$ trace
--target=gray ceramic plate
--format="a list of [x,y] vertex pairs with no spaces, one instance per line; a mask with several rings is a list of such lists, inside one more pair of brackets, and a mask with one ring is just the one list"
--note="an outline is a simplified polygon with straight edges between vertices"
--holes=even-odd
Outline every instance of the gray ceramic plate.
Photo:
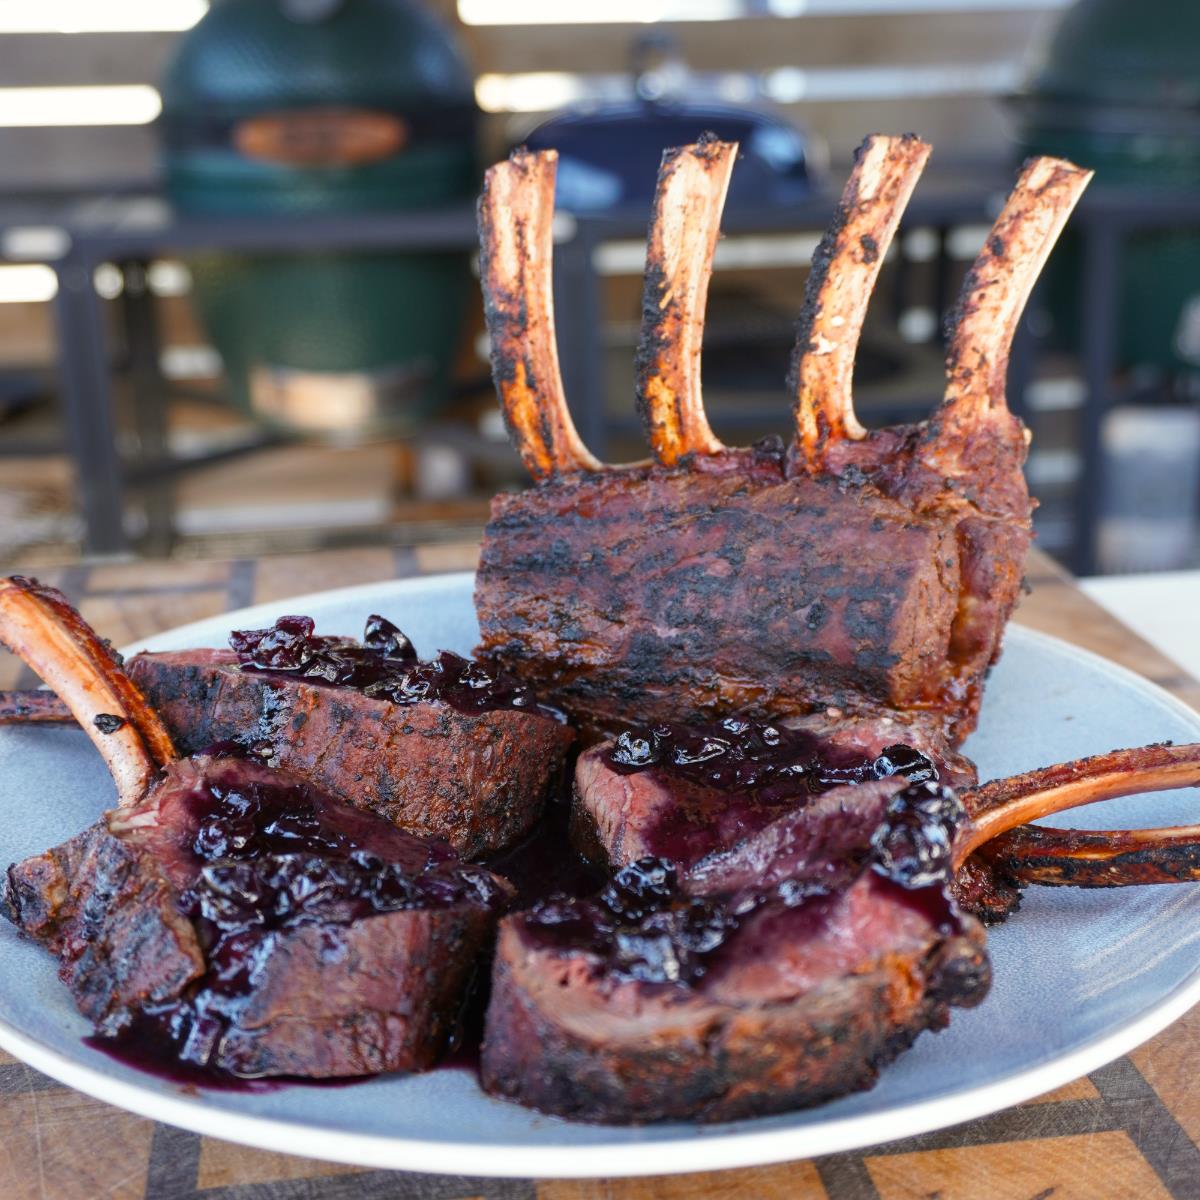
[[[369,1166],[473,1175],[582,1176],[667,1173],[767,1163],[860,1147],[974,1118],[1042,1093],[1116,1058],[1169,1024],[1200,998],[1200,888],[1184,885],[1116,891],[1033,890],[1017,917],[990,937],[997,981],[986,1003],[972,1012],[956,1012],[949,1030],[922,1038],[870,1091],[806,1112],[718,1126],[671,1125],[631,1130],[563,1123],[483,1096],[467,1069],[448,1069],[334,1089],[289,1088],[261,1095],[187,1091],[121,1066],[82,1043],[89,1029],[74,1010],[47,954],[0,927],[0,1045],[62,1082],[132,1111],[228,1140]],[[1014,627],[989,687],[979,731],[966,746],[987,778],[1107,749],[1161,740],[1200,741],[1200,716],[1127,671],[1054,640]],[[113,802],[113,789],[89,744],[78,730],[0,727],[0,864],[43,849],[77,831]],[[358,634],[368,613],[382,611],[408,631],[423,654],[442,647],[468,652],[476,638],[470,575],[457,575],[349,589],[248,610],[174,631],[145,644],[156,649],[222,644],[229,628],[258,626],[285,612],[309,612],[324,632]],[[1117,801],[1077,815],[1077,824],[1136,826],[1194,821],[1200,793],[1183,791]]]

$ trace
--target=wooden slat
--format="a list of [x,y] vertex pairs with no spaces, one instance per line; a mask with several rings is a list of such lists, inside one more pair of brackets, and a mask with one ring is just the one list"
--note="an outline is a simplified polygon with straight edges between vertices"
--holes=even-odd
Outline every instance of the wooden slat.
[[778,1166],[751,1168],[747,1170],[636,1179],[563,1180],[543,1181],[536,1185],[536,1200],[826,1200],[828,1193],[822,1184],[816,1167],[810,1162],[795,1162]]
[[280,601],[305,593],[387,579],[394,573],[394,557],[390,549],[382,546],[329,551],[321,555],[305,554],[271,556],[262,560],[258,567],[253,597],[254,604]]
[[207,1189],[242,1187],[303,1179],[315,1180],[336,1176],[361,1173],[363,1168],[342,1164],[305,1159],[206,1138],[201,1145],[197,1173],[197,1188],[202,1192]]
[[1001,61],[1020,59],[1034,39],[1054,21],[1053,13],[1032,11],[1014,12],[964,12],[854,16],[811,15],[792,18],[746,18],[733,22],[668,22],[653,24],[619,24],[464,27],[461,31],[478,72],[505,73],[548,71],[614,71],[627,67],[633,44],[650,30],[674,36],[689,67],[695,70],[766,70],[774,67],[895,66],[980,60]]
[[78,1093],[56,1088],[0,1098],[0,1194],[7,1200],[86,1200],[102,1196],[106,1200],[140,1200],[145,1195],[153,1122],[115,1110],[98,1107],[94,1101]]
[[146,126],[121,127],[0,129],[0,163],[4,164],[0,178],[0,191],[69,186],[101,191],[110,186],[131,182],[142,182],[153,177],[157,169],[157,146],[153,128]]
[[1061,1200],[1092,1200],[1096,1197],[1138,1197],[1147,1200],[1172,1200],[1168,1192],[1126,1132],[1106,1132],[1081,1136],[1053,1138],[1015,1144],[975,1146],[866,1158],[866,1166],[881,1200],[970,1200],[985,1195],[994,1200],[1028,1200],[1033,1197]]
[[38,34],[0,36],[0,61],[3,65],[2,86],[17,86],[87,85],[159,82],[169,54],[180,35],[176,33]]

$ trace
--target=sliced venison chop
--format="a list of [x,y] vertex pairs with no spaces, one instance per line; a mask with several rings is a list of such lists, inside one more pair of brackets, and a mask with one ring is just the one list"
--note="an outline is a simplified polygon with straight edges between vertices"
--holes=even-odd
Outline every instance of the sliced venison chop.
[[617,740],[589,748],[577,761],[573,793],[572,836],[577,848],[589,859],[617,867],[645,856],[660,856],[686,872],[713,850],[727,851],[822,792],[890,777],[937,778],[959,790],[975,783],[974,765],[949,746],[935,721],[902,721],[894,717],[852,718],[822,714],[772,724],[739,718],[701,727],[666,726],[624,732]]
[[921,1031],[945,1025],[951,1005],[976,1005],[988,991],[990,972],[981,926],[958,912],[944,890],[945,868],[930,860],[917,869],[888,855],[920,804],[918,838],[932,825],[944,850],[963,811],[950,793],[928,786],[899,804],[881,787],[850,788],[835,819],[810,824],[807,853],[769,858],[747,886],[746,863],[729,864],[699,888],[660,859],[644,858],[622,868],[596,900],[550,900],[502,921],[482,1056],[483,1082],[488,1091],[558,1115],[601,1122],[634,1123],[672,1119],[726,1120],[794,1109],[871,1085],[882,1067],[907,1047]]
[[444,844],[415,837],[372,815],[340,803],[294,775],[235,757],[177,758],[168,733],[102,644],[59,594],[22,579],[0,580],[0,637],[58,691],[101,751],[117,783],[119,806],[69,842],[9,867],[0,892],[0,912],[59,957],[60,976],[99,1035],[156,1047],[162,1058],[240,1076],[342,1077],[430,1067],[447,1046],[479,954],[512,893],[506,882],[482,868],[463,865]]
[[[902,723],[893,718],[853,719],[824,714],[770,725],[735,718],[710,727],[629,731],[580,755],[576,768],[571,829],[574,845],[592,862],[617,868],[648,855],[662,857],[696,885],[735,860],[746,865],[748,883],[784,846],[808,844],[811,823],[864,811],[855,796],[864,788],[889,797],[907,782],[938,779],[960,794],[971,817],[982,820],[990,809],[1025,802],[1032,818],[1065,808],[1121,796],[1200,783],[1200,759],[1194,746],[1154,746],[1115,751],[976,786],[976,768],[924,722]],[[964,861],[951,887],[961,907],[991,925],[1015,912],[1024,884],[1108,887],[1191,881],[1200,877],[1200,824],[1162,829],[1083,831],[1027,825],[1001,833]]]
[[[1016,826],[1056,811],[1117,796],[1200,783],[1200,745],[1119,751],[985,785],[968,793],[965,807],[943,783],[892,775],[821,791],[746,836],[689,847],[682,871],[661,856],[628,861],[596,899],[550,899],[502,921],[481,1061],[487,1090],[558,1115],[616,1123],[689,1118],[724,1120],[793,1109],[864,1087],[923,1030],[944,1026],[951,1007],[979,1003],[991,978],[981,925],[955,902],[965,865],[994,838],[1012,855],[1028,832]],[[1162,853],[1181,852],[1186,829],[1157,831]],[[705,828],[717,840],[730,832],[716,823]],[[981,903],[1004,904],[994,887]]]
[[631,725],[712,722],[730,714],[775,720],[832,706],[851,712],[923,712],[938,717],[955,743],[975,728],[985,671],[999,656],[1004,627],[1018,597],[1031,531],[1031,503],[1022,473],[1027,432],[1006,407],[1004,387],[1011,338],[1031,287],[1090,174],[1055,158],[1031,159],[967,278],[948,352],[946,398],[928,422],[868,432],[855,418],[850,391],[853,361],[872,286],[930,148],[912,137],[869,137],[861,149],[833,225],[815,255],[793,360],[794,437],[743,450],[723,446],[709,428],[700,396],[700,348],[705,302],[720,215],[737,148],[711,139],[664,154],[649,239],[636,398],[654,461],[621,468],[602,465],[583,446],[570,420],[556,356],[550,282],[555,155],[521,150],[489,171],[481,204],[481,265],[496,387],[512,436],[536,486],[495,498],[475,586],[483,654],[572,714],[589,733],[610,736]]
[[[234,632],[235,650],[198,649],[137,654],[125,667],[182,752],[193,755],[213,746],[236,744],[259,761],[286,769],[346,802],[375,813],[411,833],[442,838],[466,859],[484,858],[519,842],[534,826],[548,799],[558,788],[574,733],[557,712],[537,703],[528,688],[504,681],[493,669],[448,652],[422,663],[404,635],[381,616],[370,617],[363,643],[315,635],[309,617],[288,616],[269,630]],[[0,693],[0,723],[71,721],[71,713],[52,692]]]
[[136,655],[127,669],[182,751],[190,755],[218,743],[237,742],[269,765],[282,767],[346,802],[373,812],[410,832],[444,839],[464,858],[482,858],[520,840],[533,826],[560,780],[566,753],[575,736],[568,726],[534,701],[527,688],[509,686],[491,670],[448,652],[429,662],[419,662],[408,640],[385,619],[372,616],[363,645],[314,635],[309,618],[284,617],[271,630],[234,633],[235,651],[194,650]]

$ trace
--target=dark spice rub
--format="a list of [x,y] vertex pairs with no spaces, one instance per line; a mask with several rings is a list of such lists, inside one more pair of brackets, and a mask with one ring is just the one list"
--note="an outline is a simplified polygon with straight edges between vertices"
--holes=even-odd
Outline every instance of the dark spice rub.
[[[496,498],[485,536],[475,595],[482,636],[479,652],[599,733],[671,720],[700,724],[734,713],[765,719],[804,714],[816,708],[930,710],[942,713],[959,739],[973,728],[982,673],[998,653],[1004,623],[1016,600],[1029,537],[1028,502],[1010,523],[988,520],[970,542],[959,531],[966,516],[958,502],[946,513],[891,494],[861,466],[845,477],[792,474],[784,461],[729,450],[674,468],[653,467],[573,476]],[[988,594],[971,596],[980,553],[989,556]],[[1018,437],[1011,469],[1019,476],[1024,449]]]
[[376,813],[410,832],[444,838],[461,856],[478,859],[517,841],[531,829],[558,780],[573,733],[555,714],[536,703],[526,688],[499,679],[494,670],[447,652],[429,662],[420,662],[407,639],[384,618],[371,617],[362,645],[346,639],[314,637],[309,618],[285,617],[270,630],[234,633],[231,651],[200,650],[136,655],[128,670],[185,754],[233,741],[269,765],[282,766],[345,801]]

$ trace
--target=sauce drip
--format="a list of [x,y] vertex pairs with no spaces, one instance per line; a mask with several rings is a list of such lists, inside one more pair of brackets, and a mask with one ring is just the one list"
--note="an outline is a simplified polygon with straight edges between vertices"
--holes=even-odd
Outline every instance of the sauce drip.
[[430,661],[421,661],[409,639],[393,623],[378,615],[369,616],[361,644],[347,638],[316,636],[312,618],[296,615],[280,617],[270,629],[234,631],[229,638],[242,670],[301,679],[313,684],[357,690],[367,696],[400,705],[441,702],[469,715],[506,708],[534,711],[561,721],[566,720],[560,711],[539,703],[529,688],[508,679],[480,663],[445,650]]
[[806,730],[796,729],[730,717],[714,725],[685,727],[666,724],[643,730],[626,731],[615,741],[607,757],[612,768],[623,775],[652,769],[715,791],[749,794],[762,803],[816,794],[836,787],[903,774],[915,781],[938,778],[935,766],[925,755],[906,745],[888,746],[879,756],[868,756],[853,747],[836,746]]

